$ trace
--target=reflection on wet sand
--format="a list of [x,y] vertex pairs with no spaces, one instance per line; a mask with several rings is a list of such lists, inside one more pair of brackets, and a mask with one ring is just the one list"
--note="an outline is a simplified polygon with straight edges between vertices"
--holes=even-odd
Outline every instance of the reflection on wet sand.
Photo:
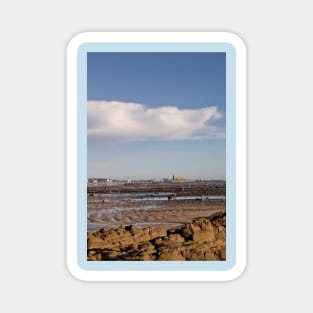
[[145,185],[134,188],[128,185],[123,186],[119,186],[112,191],[109,187],[105,186],[88,189],[88,208],[87,212],[88,220],[88,232],[93,232],[103,227],[115,228],[121,225],[134,225],[140,228],[144,228],[149,226],[155,228],[170,228],[183,225],[184,223],[191,222],[194,218],[208,216],[218,211],[225,210],[225,186],[219,184],[217,187],[213,184],[208,185],[204,184],[198,184],[189,189],[181,184],[172,184],[168,186],[155,186],[155,184],[150,186]]

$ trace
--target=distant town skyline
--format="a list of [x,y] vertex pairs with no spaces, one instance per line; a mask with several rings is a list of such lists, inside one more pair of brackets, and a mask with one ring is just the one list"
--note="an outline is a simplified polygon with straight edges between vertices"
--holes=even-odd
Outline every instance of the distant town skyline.
[[107,183],[118,182],[123,181],[121,182],[128,181],[126,182],[147,181],[172,181],[177,182],[198,181],[210,181],[221,180],[222,182],[222,179],[215,179],[208,177],[191,178],[176,176],[174,173],[171,177],[155,178],[142,178],[132,179],[131,177],[127,177],[127,179],[117,179],[110,177],[88,177],[88,182],[91,183],[97,183],[103,181]]
[[156,179],[171,178],[173,174],[191,179],[200,178],[226,179],[226,144],[225,140],[226,102],[226,60],[225,53],[88,53],[87,73],[88,127],[88,177],[127,180],[128,177],[132,179]]

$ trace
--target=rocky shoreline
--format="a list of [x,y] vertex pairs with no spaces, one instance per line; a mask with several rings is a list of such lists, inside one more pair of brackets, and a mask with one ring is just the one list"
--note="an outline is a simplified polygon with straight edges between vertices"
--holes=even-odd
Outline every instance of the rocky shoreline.
[[226,259],[226,213],[222,211],[213,214],[207,217],[200,217],[195,219],[190,223],[186,223],[182,226],[168,229],[162,228],[153,228],[149,227],[141,229],[133,225],[125,226],[122,225],[117,228],[103,228],[93,233],[87,233],[87,261],[150,261],[154,260],[159,261],[203,261],[207,260],[222,261]]

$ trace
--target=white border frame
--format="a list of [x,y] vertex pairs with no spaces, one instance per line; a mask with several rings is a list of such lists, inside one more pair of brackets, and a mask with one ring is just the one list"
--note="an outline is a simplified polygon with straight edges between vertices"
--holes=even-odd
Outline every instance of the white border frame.
[[[76,35],[69,43],[67,49],[67,266],[72,275],[80,280],[91,281],[226,281],[235,279],[243,273],[246,265],[246,50],[244,42],[235,34],[224,32],[87,32]],[[90,271],[84,270],[78,265],[77,256],[77,168],[77,66],[77,52],[80,45],[89,42],[109,42],[113,43],[158,42],[183,42],[187,43],[202,42],[230,43],[236,51],[236,205],[236,264],[232,269],[223,271],[97,271]]]

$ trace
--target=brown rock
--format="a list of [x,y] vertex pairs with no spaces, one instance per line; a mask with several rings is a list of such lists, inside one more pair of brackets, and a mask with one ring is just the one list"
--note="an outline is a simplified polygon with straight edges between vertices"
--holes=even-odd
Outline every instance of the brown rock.
[[149,242],[145,242],[145,243],[138,245],[138,249],[142,251],[150,251],[150,252],[154,250],[156,248]]
[[179,234],[170,234],[168,237],[167,243],[171,244],[172,243],[181,243],[185,241],[184,238],[185,237],[183,237]]
[[142,230],[137,227],[133,225],[130,225],[125,228],[125,229],[129,231],[131,235],[133,235],[137,234],[141,232],[141,231]]
[[175,260],[179,261],[184,260],[188,261],[199,260],[226,260],[226,213],[218,213],[207,218],[199,218],[181,227],[173,228],[169,230],[161,229],[153,229],[150,227],[144,229],[140,229],[134,226],[121,226],[115,229],[104,228],[92,234],[87,233],[88,261],[105,260],[131,260],[135,261],[154,260]]
[[164,249],[166,250],[161,250],[158,255],[158,260],[162,261],[166,260],[167,261],[184,261],[185,259],[181,253],[180,250],[174,249]]
[[119,241],[118,239],[118,245],[121,246],[128,246],[133,244],[134,243],[134,239],[131,237],[130,237],[124,236],[126,237],[122,237]]
[[151,229],[150,232],[151,239],[153,239],[159,237],[163,237],[167,235],[167,230],[165,229]]
[[193,241],[200,243],[205,242],[214,242],[216,239],[214,232],[204,231],[199,231],[201,232],[196,232],[192,235]]
[[153,244],[156,246],[160,246],[165,244],[167,237],[159,237],[161,238],[157,238],[153,240]]
[[142,232],[140,232],[138,233],[133,235],[133,237],[134,241],[138,242],[138,243],[146,241],[150,241],[151,237],[150,235]]

